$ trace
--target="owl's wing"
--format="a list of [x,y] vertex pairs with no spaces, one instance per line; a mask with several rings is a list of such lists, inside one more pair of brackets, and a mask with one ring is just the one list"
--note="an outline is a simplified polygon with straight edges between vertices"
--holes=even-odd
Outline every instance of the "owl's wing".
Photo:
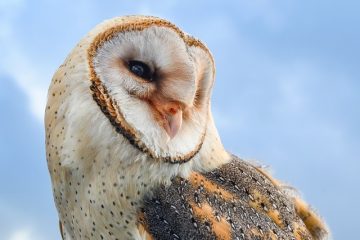
[[240,239],[324,239],[328,233],[326,227],[308,206],[297,198],[290,196],[284,192],[279,184],[260,169],[235,157],[232,161],[218,169],[205,173],[193,172],[188,179],[176,178],[169,187],[161,187],[156,189],[152,197],[145,200],[144,206],[139,215],[139,224],[143,232],[147,234],[148,239],[217,239],[221,240]]

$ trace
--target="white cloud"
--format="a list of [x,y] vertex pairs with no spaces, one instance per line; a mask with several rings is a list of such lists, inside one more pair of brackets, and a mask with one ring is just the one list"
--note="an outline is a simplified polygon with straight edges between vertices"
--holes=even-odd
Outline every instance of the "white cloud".
[[1,9],[0,26],[2,30],[0,34],[0,41],[2,56],[0,60],[0,74],[3,75],[8,76],[14,80],[17,84],[26,94],[29,100],[29,106],[31,111],[38,120],[42,121],[45,107],[46,97],[46,87],[43,83],[47,81],[43,80],[44,74],[38,69],[36,65],[32,63],[29,57],[25,55],[23,51],[20,48],[14,33],[14,21],[16,17],[23,9],[25,2],[21,0],[14,0],[12,1],[2,1],[0,5]]
[[31,111],[38,120],[42,121],[46,102],[46,87],[43,83],[47,81],[42,80],[44,77],[28,59],[25,55],[22,54],[17,50],[16,43],[7,43],[6,46],[10,51],[5,51],[5,62],[1,61],[2,68],[0,68],[0,72],[11,77],[24,92],[27,96],[29,100],[28,103]]
[[27,229],[21,229],[17,230],[13,233],[10,235],[10,239],[8,240],[27,240],[36,239],[32,237],[31,236],[31,232]]
[[11,240],[40,240],[45,239],[39,235],[35,233],[33,229],[28,227],[22,227],[17,229],[11,233],[8,239]]
[[23,212],[16,206],[0,199],[0,238],[8,240],[44,240],[44,234],[39,232],[44,232],[38,228],[39,222],[35,221],[33,216],[28,215]]

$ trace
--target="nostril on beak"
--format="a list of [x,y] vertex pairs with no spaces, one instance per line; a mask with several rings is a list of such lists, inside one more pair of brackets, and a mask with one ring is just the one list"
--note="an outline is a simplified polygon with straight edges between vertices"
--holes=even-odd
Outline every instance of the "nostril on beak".
[[177,114],[175,113],[179,110],[177,109],[176,109],[172,107],[173,108],[171,108],[167,111],[172,114]]

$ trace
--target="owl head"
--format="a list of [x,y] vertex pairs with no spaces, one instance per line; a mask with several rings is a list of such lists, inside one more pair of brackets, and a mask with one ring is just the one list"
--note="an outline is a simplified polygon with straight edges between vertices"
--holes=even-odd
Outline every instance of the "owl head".
[[[225,154],[221,144],[212,119],[210,105],[210,100],[215,74],[214,60],[208,48],[200,41],[186,34],[173,24],[165,20],[153,17],[143,16],[128,16],[108,20],[95,27],[75,48],[68,58],[63,66],[66,70],[63,77],[68,85],[76,84],[72,89],[74,95],[72,105],[77,105],[77,111],[73,109],[73,116],[77,116],[78,128],[91,122],[91,117],[96,118],[100,112],[105,121],[100,128],[111,127],[111,131],[131,145],[135,149],[140,151],[156,161],[172,163],[185,163],[202,153]],[[79,102],[83,95],[91,96],[91,102],[96,108],[96,114],[84,103]],[[116,145],[116,139],[112,139],[110,143]],[[99,126],[90,126],[90,128],[99,128]]]

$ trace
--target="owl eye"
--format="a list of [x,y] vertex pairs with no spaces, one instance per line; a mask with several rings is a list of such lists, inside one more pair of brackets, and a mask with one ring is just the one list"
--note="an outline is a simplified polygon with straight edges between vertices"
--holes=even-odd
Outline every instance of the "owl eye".
[[152,81],[153,74],[149,66],[146,64],[140,61],[133,60],[128,62],[129,70],[136,75],[148,81]]

